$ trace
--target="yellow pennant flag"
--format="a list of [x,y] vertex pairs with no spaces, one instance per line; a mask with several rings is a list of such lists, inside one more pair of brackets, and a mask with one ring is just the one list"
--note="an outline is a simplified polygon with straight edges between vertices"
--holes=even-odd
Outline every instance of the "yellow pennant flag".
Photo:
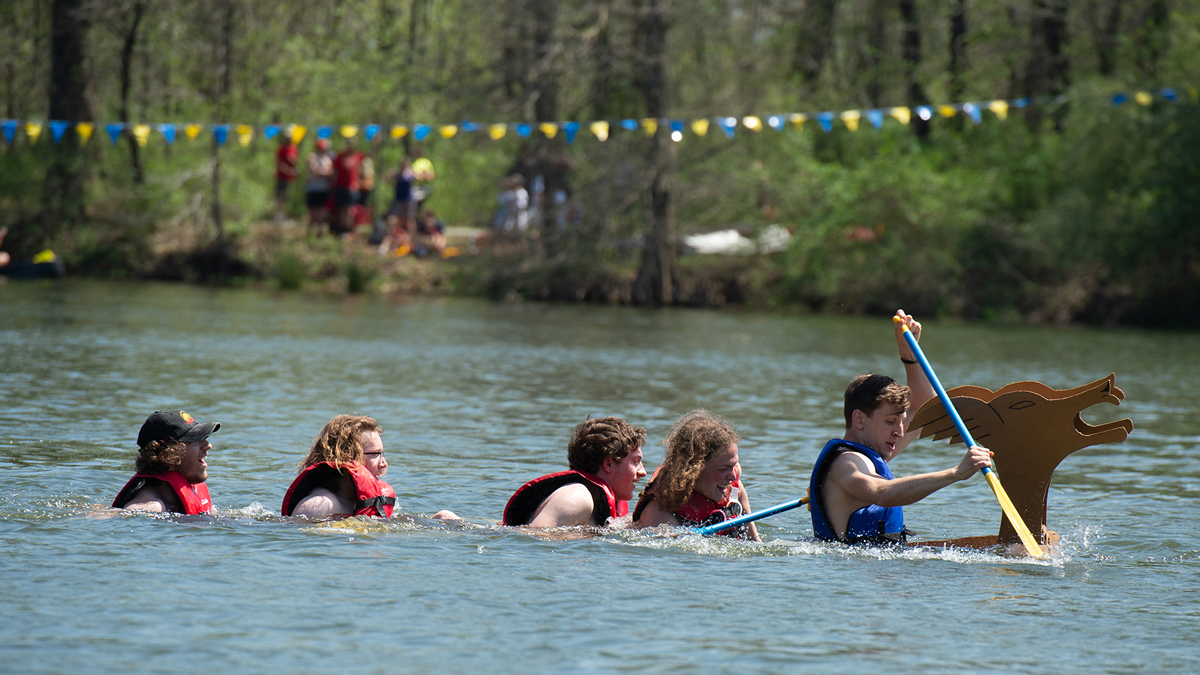
[[1137,103],[1143,106],[1148,106],[1152,101],[1152,95],[1144,91],[1137,91],[1134,97]]
[[797,132],[803,132],[803,125],[807,118],[806,114],[798,113],[793,113],[788,116],[788,120],[792,123]]
[[861,116],[861,112],[858,110],[849,110],[841,112],[840,117],[846,126],[851,132],[855,132],[857,130]]
[[546,122],[542,122],[538,127],[545,137],[551,139],[555,137],[559,128],[557,124]]
[[589,128],[599,141],[603,142],[608,138],[609,132],[609,123],[606,121],[595,121],[590,124]]
[[354,125],[344,125],[339,128],[339,133],[343,138],[348,139],[354,138],[359,133],[359,128]]
[[646,118],[641,120],[641,124],[645,132],[646,136],[650,137],[654,135],[658,127],[658,120],[653,118]]
[[692,121],[690,126],[692,131],[697,135],[702,137],[706,135],[710,125],[710,121],[706,118],[698,119]]
[[456,135],[458,131],[458,127],[455,125],[444,125],[439,128],[439,132],[442,137],[446,139],[452,138]]
[[493,140],[499,140],[505,137],[508,129],[507,124],[497,123],[488,126],[488,136]]
[[88,142],[95,128],[94,124],[89,122],[81,122],[76,124],[76,132],[80,139],[82,146],[85,146]]
[[911,120],[911,110],[907,107],[894,107],[889,110],[889,115],[904,125],[908,125]]
[[994,113],[999,120],[1005,120],[1007,116],[1009,107],[1008,103],[1003,100],[994,100],[988,103],[988,109]]
[[949,105],[941,105],[938,107],[938,111],[943,117],[950,118],[954,117],[957,113],[956,107]]
[[238,136],[238,141],[241,147],[247,147],[253,139],[255,130],[253,126],[244,124],[236,126],[235,131]]
[[185,134],[191,142],[195,140],[195,139],[202,130],[202,126],[198,124],[188,124],[184,130]]
[[290,125],[287,132],[291,139],[291,142],[298,145],[306,135],[307,131],[306,127],[301,125]]
[[131,132],[135,140],[139,147],[145,147],[151,131],[150,125],[142,124],[132,126]]
[[27,136],[32,144],[36,144],[43,129],[43,124],[36,122],[27,122],[25,126],[25,131]]
[[761,119],[755,116],[747,116],[742,119],[743,126],[755,132],[760,132],[762,129],[762,124]]
[[404,137],[409,131],[407,126],[401,125],[396,125],[391,128],[390,133],[393,139],[400,139]]

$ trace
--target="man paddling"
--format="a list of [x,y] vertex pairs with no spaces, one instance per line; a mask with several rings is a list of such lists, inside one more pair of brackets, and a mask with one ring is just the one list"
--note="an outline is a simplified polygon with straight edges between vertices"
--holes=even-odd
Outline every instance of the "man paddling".
[[136,462],[136,473],[119,492],[112,507],[161,513],[168,512],[192,515],[211,512],[212,505],[206,482],[208,476],[205,458],[212,447],[206,438],[220,428],[220,422],[199,423],[185,411],[179,410],[157,411],[148,417],[142,426],[138,438],[139,453]]
[[587,420],[576,427],[568,445],[569,471],[558,472],[536,478],[519,488],[506,505],[503,524],[511,526],[523,525],[540,528],[579,526],[605,526],[612,519],[628,515],[628,501],[632,499],[636,482],[647,475],[641,461],[647,432],[616,416]]
[[957,466],[941,471],[895,478],[889,465],[919,433],[920,429],[905,429],[909,409],[916,410],[934,395],[933,389],[903,337],[903,325],[919,340],[922,325],[898,309],[895,334],[908,385],[903,387],[890,377],[876,374],[860,375],[851,382],[845,392],[844,414],[847,426],[843,438],[830,440],[819,455],[810,479],[811,511],[814,535],[819,539],[855,544],[902,544],[909,533],[904,526],[902,506],[916,502],[944,487],[969,478],[984,467],[991,467],[991,451],[972,445]]

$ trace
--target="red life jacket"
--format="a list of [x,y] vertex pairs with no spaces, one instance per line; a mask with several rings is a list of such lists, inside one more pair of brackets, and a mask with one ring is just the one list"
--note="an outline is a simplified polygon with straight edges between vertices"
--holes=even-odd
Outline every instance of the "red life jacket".
[[341,476],[347,473],[354,481],[356,495],[353,515],[390,518],[396,501],[395,492],[389,484],[373,475],[361,464],[344,465],[339,469],[331,462],[320,462],[304,469],[294,480],[285,495],[281,509],[282,516],[291,516],[299,502],[316,488],[335,486]]
[[616,499],[610,487],[600,477],[581,471],[570,470],[550,474],[534,479],[521,486],[512,496],[505,507],[503,524],[510,526],[527,525],[538,508],[554,491],[566,485],[578,483],[583,484],[592,494],[594,507],[591,519],[603,527],[610,517],[624,517],[628,512],[628,502]]
[[136,492],[146,485],[148,479],[155,479],[165,482],[172,488],[184,509],[183,513],[189,515],[203,514],[211,511],[212,505],[209,492],[205,482],[191,484],[181,473],[174,471],[169,471],[162,474],[135,474],[120,491],[111,505],[115,508],[124,508]]

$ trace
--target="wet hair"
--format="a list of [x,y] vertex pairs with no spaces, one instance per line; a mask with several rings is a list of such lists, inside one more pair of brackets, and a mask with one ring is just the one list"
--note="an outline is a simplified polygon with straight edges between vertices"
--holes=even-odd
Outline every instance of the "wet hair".
[[706,463],[716,452],[721,451],[740,440],[736,432],[728,422],[704,410],[695,410],[679,419],[663,441],[666,451],[662,464],[648,489],[652,489],[659,507],[667,511],[674,511],[689,499],[698,478],[703,471]]
[[618,462],[624,459],[630,452],[643,446],[646,438],[646,429],[634,427],[620,417],[603,417],[605,418],[588,419],[576,427],[568,444],[568,463],[571,469],[594,474],[599,472],[605,459],[611,459]]
[[887,376],[875,374],[864,374],[858,376],[851,381],[844,394],[844,413],[847,429],[851,426],[854,410],[860,410],[869,417],[878,409],[885,404],[892,406],[901,411],[906,411],[909,404],[910,391],[908,387],[899,385],[895,380]]
[[137,473],[150,474],[159,474],[178,469],[182,464],[186,448],[184,443],[172,438],[166,438],[153,441],[140,448],[136,459],[135,466]]
[[364,460],[362,441],[363,434],[371,432],[382,432],[382,427],[372,418],[363,416],[337,415],[328,422],[315,439],[312,448],[300,465],[301,469],[323,462],[330,462],[337,468],[355,463],[362,464]]

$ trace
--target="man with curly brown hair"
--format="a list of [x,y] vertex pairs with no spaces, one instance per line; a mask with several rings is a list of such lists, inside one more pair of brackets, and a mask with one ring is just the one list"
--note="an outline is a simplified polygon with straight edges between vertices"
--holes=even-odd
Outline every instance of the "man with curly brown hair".
[[220,422],[199,423],[189,414],[181,410],[155,411],[146,419],[139,433],[135,476],[123,487],[112,504],[116,508],[162,513],[168,512],[192,515],[211,512],[212,504],[206,483],[208,475],[205,458],[212,447],[206,438],[220,428]]
[[568,461],[570,470],[539,477],[520,487],[505,506],[504,525],[543,528],[579,526],[604,527],[613,519],[625,516],[637,482],[646,475],[642,462],[642,450],[646,436],[645,429],[634,427],[619,417],[606,417],[586,420],[576,427],[568,445]]

